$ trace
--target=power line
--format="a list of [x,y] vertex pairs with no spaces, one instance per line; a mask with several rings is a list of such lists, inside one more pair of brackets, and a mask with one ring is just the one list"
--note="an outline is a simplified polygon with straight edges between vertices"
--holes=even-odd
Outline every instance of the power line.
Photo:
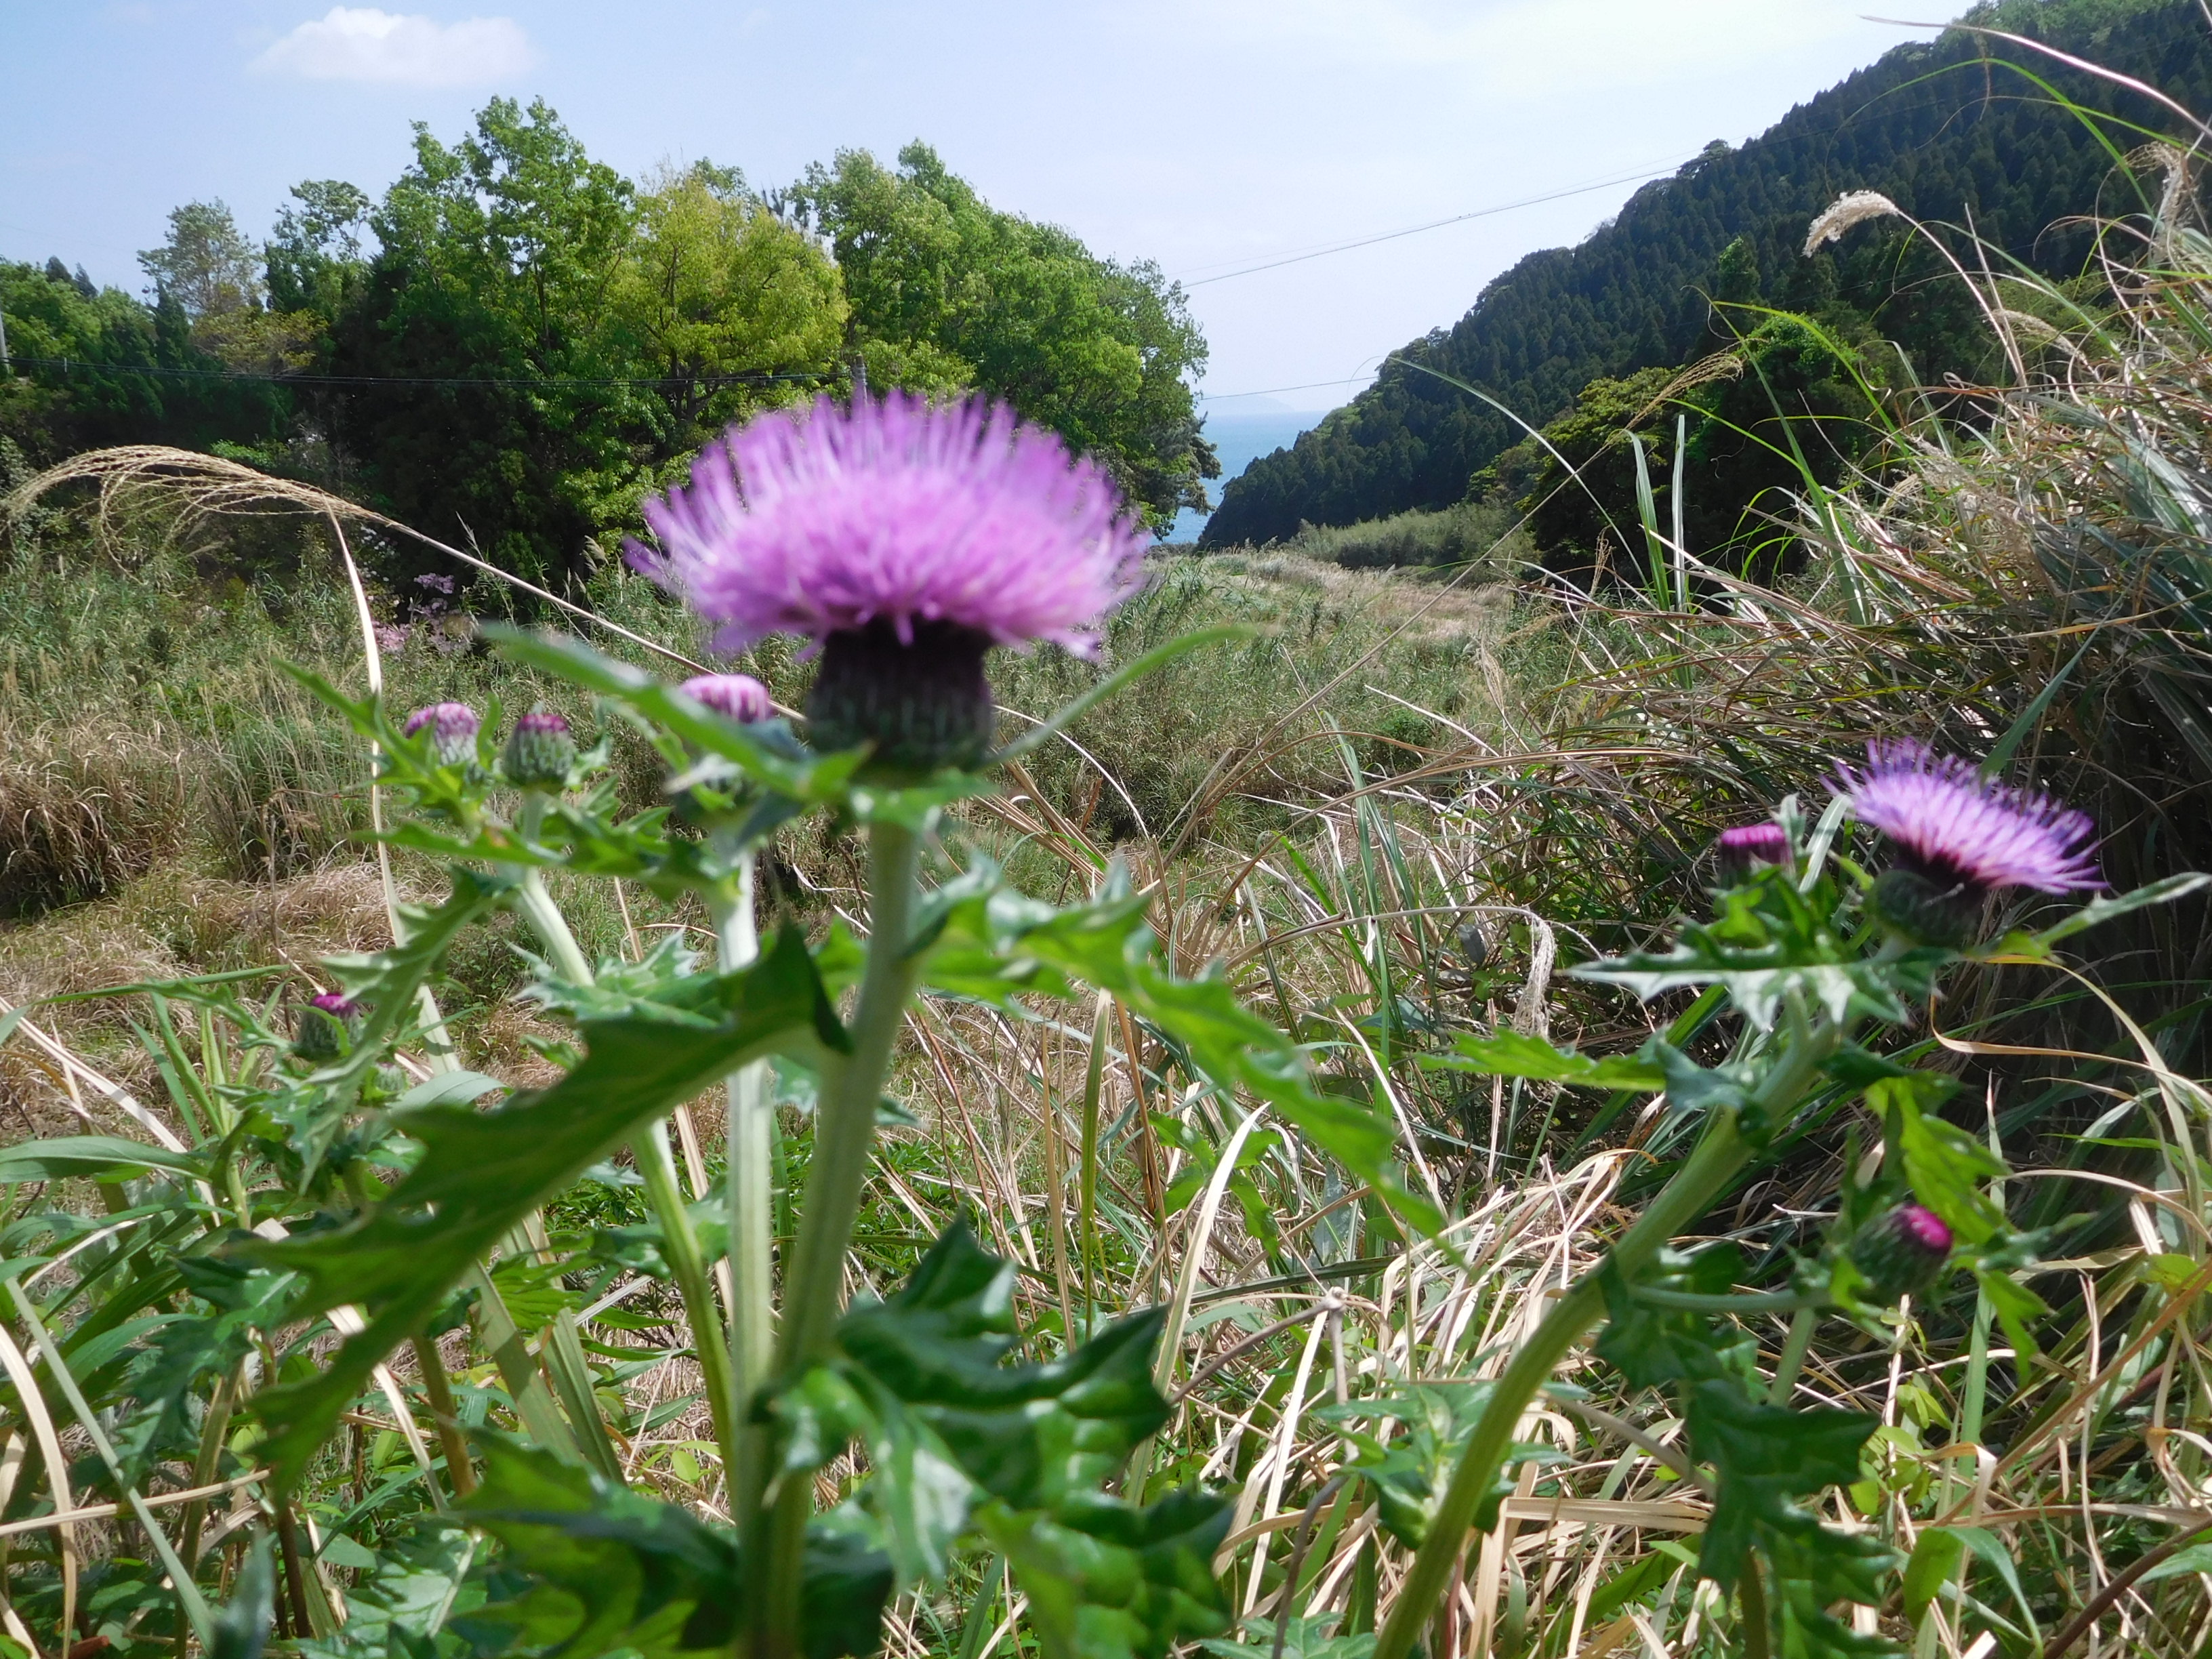
[[1293,253],[1217,275],[1184,282],[1182,286],[1190,289],[1307,261],[1532,206],[1664,176],[1675,171],[1677,164],[1672,163],[1656,168],[1501,204],[1401,229],[1322,246],[1308,252]]
[[1234,398],[1269,395],[1283,392],[1361,383],[1374,377],[1366,374],[1340,379],[1231,393],[1213,393],[1201,392],[1195,394],[1198,401],[1218,401]]

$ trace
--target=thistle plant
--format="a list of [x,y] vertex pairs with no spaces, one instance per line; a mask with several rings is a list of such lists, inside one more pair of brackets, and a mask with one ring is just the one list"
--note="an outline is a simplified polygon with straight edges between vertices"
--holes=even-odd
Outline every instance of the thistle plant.
[[[1437,1066],[1480,1073],[1663,1092],[1670,1110],[1701,1121],[1694,1148],[1595,1269],[1568,1290],[1492,1382],[1375,1650],[1376,1659],[1405,1659],[1437,1607],[1470,1528],[1494,1527],[1518,1428],[1572,1348],[1596,1330],[1595,1353],[1633,1389],[1665,1388],[1676,1396],[1693,1458],[1711,1467],[1712,1514],[1700,1541],[1699,1574],[1738,1598],[1737,1650],[1751,1656],[1894,1652],[1836,1616],[1838,1604],[1881,1605],[1899,1557],[1875,1536],[1826,1525],[1800,1500],[1859,1479],[1861,1450],[1881,1421],[1871,1415],[1797,1405],[1797,1380],[1818,1317],[1833,1312],[1879,1331],[1887,1310],[1932,1288],[1948,1267],[1972,1272],[2019,1353],[2032,1354],[2039,1299],[2009,1274],[2031,1252],[1982,1188],[2007,1171],[1984,1146],[1936,1115],[1956,1082],[1880,1056],[1859,1041],[1873,1027],[1907,1028],[1951,969],[1981,957],[2044,958],[2057,940],[2105,918],[2195,890],[2202,878],[2179,878],[2119,899],[2100,900],[2043,933],[1983,940],[1977,929],[1990,903],[2015,889],[2057,896],[2099,887],[2087,817],[1913,742],[1876,740],[1864,766],[1838,766],[1827,811],[1809,835],[1792,799],[1772,823],[1735,827],[1720,836],[1712,921],[1682,924],[1673,949],[1598,960],[1573,971],[1648,1000],[1692,988],[1703,994],[1695,1013],[1628,1060],[1596,1060],[1517,1036],[1464,1038]],[[1747,1263],[1727,1244],[1684,1255],[1671,1246],[1795,1132],[1810,1109],[1839,1095],[1858,1094],[1881,1129],[1881,1159],[1866,1185],[1850,1170],[1827,1241],[1796,1261],[1783,1289],[1739,1293]],[[1794,1317],[1775,1372],[1764,1376],[1730,1316],[1785,1310]],[[1703,1066],[1669,1039],[1729,1011],[1741,1031],[1727,1060]],[[1890,856],[1877,874],[1835,855],[1834,839],[1847,816],[1881,833]]]
[[[215,1316],[162,1325],[134,1389],[82,1413],[125,1504],[157,1461],[192,1470],[191,1491],[252,1490],[266,1535],[242,1552],[200,1541],[239,1520],[195,1498],[137,1583],[162,1641],[244,1655],[270,1626],[309,1655],[872,1656],[893,1595],[961,1601],[943,1645],[976,1659],[1009,1581],[1044,1659],[1153,1659],[1195,1639],[1229,1655],[1239,1600],[1277,1650],[1402,1659],[1432,1630],[1476,1533],[1498,1525],[1512,1475],[1543,1457],[1526,1426],[1577,1347],[1680,1416],[1682,1469],[1711,1502],[1696,1561],[1730,1650],[1814,1656],[1883,1650],[1849,1615],[1890,1599],[1899,1557],[1877,1534],[1823,1521],[1812,1499],[1860,1479],[1875,1419],[1820,1404],[1802,1376],[1820,1322],[1847,1320],[1886,1341],[1965,1273],[2023,1356],[2041,1306],[2017,1276],[2033,1252],[1988,1190],[2004,1166],[1940,1112],[1952,1080],[1897,1056],[1948,976],[1984,961],[2034,962],[2082,927],[2188,890],[2191,878],[2089,906],[2041,933],[1998,933],[2012,899],[2099,887],[2086,819],[1915,745],[1887,742],[1839,769],[1817,823],[1795,805],[1718,837],[1709,915],[1678,922],[1672,943],[1575,969],[1590,986],[1690,1005],[1634,1054],[1583,1054],[1511,1028],[1445,1039],[1394,1020],[1375,1097],[1355,1098],[1304,1022],[1294,1038],[1241,1003],[1224,974],[1171,972],[1146,925],[1158,901],[1103,855],[1093,890],[1057,904],[1022,891],[963,835],[962,806],[1075,714],[1203,635],[1127,663],[1015,744],[997,744],[991,652],[1047,645],[1081,655],[1139,578],[1142,542],[1104,475],[998,409],[895,400],[771,415],[702,455],[690,483],[647,510],[659,544],[630,556],[738,648],[779,630],[799,635],[817,668],[797,722],[742,672],[663,679],[562,638],[505,629],[498,648],[544,678],[547,701],[514,720],[448,701],[404,715],[302,675],[376,754],[392,846],[444,870],[439,900],[397,908],[391,949],[336,959],[305,1006],[247,994],[270,969],[138,988],[184,1127],[174,1149],[91,1136],[0,1149],[0,1184],[89,1176],[118,1204],[100,1220],[27,1213],[7,1231],[12,1272],[76,1272],[34,1313],[57,1322],[81,1285],[119,1282],[117,1319],[188,1284]],[[902,1283],[852,1295],[857,1218],[902,1091],[901,1041],[921,1003],[986,1011],[1003,1031],[1091,1032],[1085,1154],[1103,1137],[1095,1087],[1115,1025],[1155,1041],[1158,1078],[1218,1120],[1220,1149],[1164,1113],[1152,1126],[1191,1156],[1170,1191],[1237,1203],[1252,1239],[1279,1243],[1253,1170],[1267,1158],[1328,1172],[1322,1200],[1405,1254],[1332,1267],[1450,1260],[1462,1233],[1387,1079],[1414,1066],[1663,1099],[1650,1185],[1602,1260],[1463,1383],[1395,1362],[1382,1316],[1369,1375],[1329,1336],[1337,1389],[1304,1524],[1274,1504],[1294,1461],[1286,1428],[1263,1522],[1230,1542],[1238,1497],[1153,1454],[1181,1403],[1167,1389],[1206,1247],[1189,1241],[1174,1309],[1097,1315],[1092,1237],[1062,1283],[1059,1322],[1018,1326],[1017,1264],[992,1256],[963,1222],[913,1239]],[[586,1271],[599,1297],[658,1279],[682,1303],[680,1342],[711,1437],[690,1504],[671,1503],[636,1467],[651,1416],[616,1408],[565,1275]],[[1810,1125],[1857,1102],[1878,1148],[1849,1157],[1833,1218],[1788,1261],[1756,1268],[1731,1245],[1676,1246]],[[438,964],[457,941],[504,913],[515,920],[554,1080],[517,1091],[465,1067],[466,1019],[438,1006]],[[394,1423],[393,1472],[355,1477],[350,1518],[405,1487],[425,1494],[409,1540],[343,1599],[319,1595],[311,1489],[345,1434]],[[867,842],[866,907],[811,937],[756,888],[765,849],[806,819]],[[714,957],[682,938],[595,959],[565,898],[612,880],[704,909]],[[1361,1502],[1375,1510],[1333,1634],[1300,1609],[1309,1548]],[[727,1110],[726,1156],[687,1194],[668,1125],[716,1090]],[[646,1218],[578,1239],[559,1207],[583,1182],[635,1185]],[[661,762],[659,800],[626,811],[609,768],[616,741],[642,741]],[[76,1587],[66,1548],[22,1606],[71,1629]],[[158,1231],[146,1272],[100,1229]],[[1778,1314],[1789,1332],[1769,1365],[1746,1325]],[[1461,921],[1469,963],[1511,947]],[[1905,1588],[1909,1618],[1936,1598],[1923,1571]],[[1082,1215],[1097,1213],[1098,1161],[1085,1157]],[[1344,1311],[1332,1290],[1304,1351]]]
[[[393,1184],[356,1158],[331,1224],[301,1237],[233,1247],[299,1285],[290,1316],[366,1310],[319,1372],[265,1384],[252,1399],[279,1483],[294,1483],[395,1345],[422,1346],[460,1292],[499,1364],[518,1435],[442,1433],[461,1510],[543,1594],[501,1610],[524,1645],[733,1650],[764,1659],[872,1653],[885,1597],[988,1554],[1013,1572],[1048,1652],[1150,1654],[1229,1627],[1210,1560],[1228,1526],[1227,1501],[1194,1486],[1117,1497],[1124,1462],[1171,1414],[1153,1378],[1159,1311],[1065,1335],[1059,1358],[1011,1364],[1012,1272],[957,1224],[932,1244],[902,1291],[848,1305],[846,1262],[901,1030],[917,994],[962,997],[1026,1019],[1056,1003],[1115,1002],[1173,1042],[1201,1087],[1272,1109],[1423,1231],[1439,1218],[1397,1178],[1388,1125],[1316,1091],[1298,1049],[1212,979],[1177,980],[1153,956],[1141,897],[1117,870],[1069,907],[1025,898],[951,835],[946,807],[990,787],[995,718],[986,659],[994,647],[1095,650],[1097,624],[1139,584],[1143,538],[1105,474],[999,408],[894,399],[769,416],[702,456],[690,483],[647,508],[660,545],[630,556],[741,647],[776,629],[800,633],[819,666],[799,732],[750,676],[721,672],[670,685],[568,641],[507,631],[501,647],[596,701],[600,725],[641,733],[666,763],[666,805],[623,817],[605,770],[611,738],[581,743],[573,718],[542,706],[520,717],[488,765],[498,722],[452,702],[416,711],[394,729],[380,704],[314,685],[384,757],[381,781],[408,808],[387,838],[448,865],[453,892],[437,910],[410,915],[395,950],[337,967],[347,994],[374,1011],[308,1080],[326,1085],[301,1112],[325,1143],[375,1149]],[[726,1528],[630,1492],[598,1414],[574,1324],[548,1327],[534,1367],[501,1289],[549,1248],[539,1206],[625,1144],[652,1213],[653,1249],[681,1296],[725,1479]],[[561,1080],[479,1111],[489,1082],[447,1068],[397,1111],[365,1086],[376,1060],[434,1026],[423,977],[459,932],[503,908],[536,935],[529,998],[574,1030]],[[807,813],[858,826],[869,845],[865,945],[839,930],[812,945],[787,921],[761,947],[753,870],[763,843]],[[618,878],[704,903],[720,948],[712,969],[672,943],[634,962],[588,960],[548,880]],[[795,1236],[779,1255],[771,1199],[779,1156],[771,1064],[811,1078],[815,1117]],[[663,1119],[717,1083],[728,1106],[726,1175],[708,1201],[686,1202]],[[857,1441],[873,1471],[857,1500],[817,1514],[817,1474]],[[1127,665],[1058,718],[1200,642],[1199,635]]]

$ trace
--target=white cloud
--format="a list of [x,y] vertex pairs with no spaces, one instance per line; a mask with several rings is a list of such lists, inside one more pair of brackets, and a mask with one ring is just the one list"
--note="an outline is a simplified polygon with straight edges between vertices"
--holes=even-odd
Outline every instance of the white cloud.
[[257,70],[319,80],[340,80],[431,88],[465,87],[499,81],[531,68],[537,60],[525,32],[514,20],[507,17],[472,18],[448,24],[420,15],[398,15],[371,7],[334,6],[321,20],[303,22],[265,50],[251,65]]

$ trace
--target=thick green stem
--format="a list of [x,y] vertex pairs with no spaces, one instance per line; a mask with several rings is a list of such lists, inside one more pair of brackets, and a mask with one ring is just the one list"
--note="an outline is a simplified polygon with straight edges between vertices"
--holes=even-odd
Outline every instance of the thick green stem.
[[[775,1334],[773,1294],[775,1131],[770,1068],[765,1060],[753,1062],[731,1074],[726,1083],[731,1307],[730,1363],[735,1412],[733,1460],[729,1467],[732,1514],[747,1516],[757,1509],[766,1480],[767,1440],[764,1428],[750,1421],[750,1403],[767,1381],[773,1364]],[[713,906],[723,973],[749,966],[759,955],[753,896],[755,860],[750,850],[721,849],[732,861],[733,877],[727,899]]]
[[[1602,1316],[1605,1304],[1596,1270],[1577,1281],[1513,1357],[1493,1386],[1485,1411],[1456,1467],[1442,1503],[1378,1638],[1372,1659],[1405,1659],[1445,1588],[1484,1495],[1489,1491],[1525,1409],[1571,1348]],[[1749,1158],[1753,1149],[1741,1136],[1735,1111],[1717,1112],[1695,1150],[1641,1217],[1609,1251],[1605,1263],[1632,1281],[1670,1241],[1710,1207]],[[1838,1037],[1832,1027],[1815,1035],[1800,1029],[1756,1094],[1755,1102],[1771,1117],[1796,1099]]]
[[[679,1185],[665,1124],[656,1121],[632,1143],[633,1158],[645,1183],[690,1328],[718,1443],[726,1468],[733,1466],[738,1449],[733,1430],[733,1391],[722,1325],[700,1243]],[[520,908],[561,973],[578,986],[593,983],[595,973],[535,868],[523,871],[519,890]],[[557,1323],[553,1337],[564,1363],[554,1369],[572,1416],[586,1412],[598,1425],[580,1350],[570,1322]],[[543,799],[533,794],[526,803],[520,828],[526,839],[534,836],[545,808]],[[588,1449],[598,1449],[581,1421],[576,1426]]]
[[[852,1050],[823,1077],[803,1212],[786,1285],[775,1370],[783,1377],[794,1376],[830,1352],[842,1307],[844,1258],[862,1199],[881,1091],[916,970],[909,953],[918,847],[911,830],[880,821],[871,827],[870,941],[866,965],[850,1030]],[[805,1528],[811,1510],[811,1480],[787,1476],[773,1510],[759,1609],[753,1659],[788,1659],[800,1649],[799,1599]]]
[[726,1468],[733,1466],[738,1447],[730,1360],[705,1258],[682,1194],[665,1123],[657,1121],[633,1142],[634,1157],[645,1182],[648,1199],[661,1223],[664,1251],[684,1304],[717,1443]]
[[1769,1389],[1766,1403],[1774,1406],[1789,1405],[1819,1320],[1820,1304],[1808,1304],[1796,1309]]

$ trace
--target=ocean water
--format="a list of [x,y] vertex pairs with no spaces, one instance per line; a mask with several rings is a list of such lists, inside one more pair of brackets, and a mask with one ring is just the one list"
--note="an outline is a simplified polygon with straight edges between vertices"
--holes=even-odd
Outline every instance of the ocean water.
[[[1207,414],[1204,433],[1216,446],[1224,475],[1208,484],[1209,496],[1218,504],[1223,486],[1257,459],[1291,445],[1300,434],[1319,424],[1328,411],[1243,408]],[[1168,541],[1194,542],[1209,515],[1186,509],[1178,517]]]

